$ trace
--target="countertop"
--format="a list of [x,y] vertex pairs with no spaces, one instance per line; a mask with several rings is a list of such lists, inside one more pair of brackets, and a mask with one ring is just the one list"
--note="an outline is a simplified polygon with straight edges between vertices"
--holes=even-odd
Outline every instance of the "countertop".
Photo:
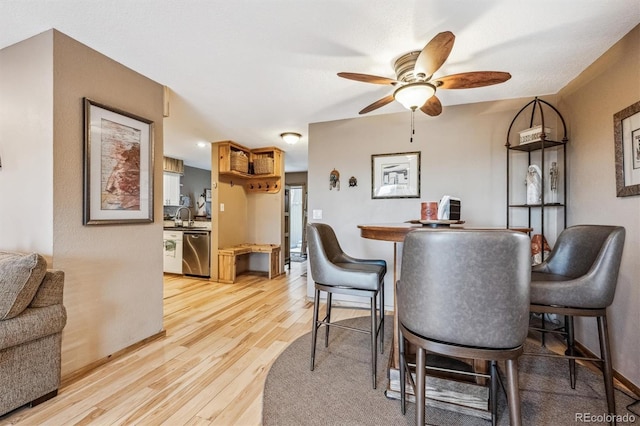
[[211,230],[203,227],[198,227],[192,226],[194,227],[178,226],[164,226],[164,230],[171,231],[183,231],[194,232],[207,233],[211,232]]

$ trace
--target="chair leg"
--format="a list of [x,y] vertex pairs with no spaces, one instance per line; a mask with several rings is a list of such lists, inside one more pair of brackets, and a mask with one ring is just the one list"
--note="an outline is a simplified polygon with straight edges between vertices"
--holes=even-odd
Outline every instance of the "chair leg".
[[545,315],[543,312],[541,315],[541,330],[542,328],[541,337],[541,345],[542,347],[546,347],[545,339],[546,335],[545,329],[546,331],[546,324]]
[[425,380],[426,358],[426,353],[424,349],[420,347],[416,347],[416,385],[414,391],[416,402],[416,426],[423,426],[425,423]]
[[597,321],[600,345],[600,353],[602,360],[602,366],[605,390],[607,401],[608,410],[614,420],[612,424],[615,424],[615,416],[616,412],[615,403],[615,399],[613,383],[613,376],[610,351],[610,344],[608,334],[608,328],[606,315],[597,317]]
[[316,347],[317,336],[318,326],[319,304],[320,296],[320,290],[316,288],[315,292],[314,307],[313,317],[312,332],[311,353],[310,370],[313,371],[314,367]]
[[325,329],[326,327],[325,334],[325,347],[328,347],[328,343],[330,326],[328,324],[330,323],[332,303],[332,293],[328,292],[327,291],[326,313],[326,322]]
[[384,352],[384,320],[385,316],[384,307],[384,285],[381,285],[381,288],[379,292],[380,296],[379,295],[380,306],[379,310],[380,314],[380,326],[379,337],[380,353],[383,354]]
[[371,309],[371,359],[372,375],[373,389],[376,389],[376,380],[377,358],[377,324],[378,326],[377,316],[376,297],[375,294],[371,297],[371,303],[370,301]]
[[[567,334],[567,349],[565,352],[566,355],[572,356],[576,356],[575,348],[574,327],[574,323],[573,316],[565,316],[565,327]],[[569,359],[570,381],[571,388],[575,390],[576,382],[576,359]]]
[[497,365],[497,361],[492,360],[490,366],[490,406],[491,414],[492,426],[497,426],[497,404],[498,386]]
[[519,392],[518,371],[518,359],[510,359],[506,361],[507,384],[508,388],[507,395],[508,393],[508,401],[510,421],[510,426],[521,426],[521,412]]
[[400,388],[401,412],[404,416],[406,413],[406,376],[407,372],[406,369],[405,346],[405,339],[401,332],[398,328],[399,362],[399,370]]

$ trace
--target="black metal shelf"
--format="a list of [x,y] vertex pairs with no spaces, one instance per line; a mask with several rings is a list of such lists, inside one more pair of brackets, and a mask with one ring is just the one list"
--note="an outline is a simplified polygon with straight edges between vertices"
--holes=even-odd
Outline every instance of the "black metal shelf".
[[509,145],[507,149],[526,152],[530,152],[543,149],[543,141],[544,143],[544,148],[550,148],[559,146],[564,145],[565,142],[556,141],[550,140],[542,140],[530,142],[518,145]]
[[[563,219],[562,227],[566,227],[567,213],[566,205],[567,201],[567,184],[566,179],[567,171],[566,162],[567,128],[564,119],[560,113],[553,105],[536,97],[519,110],[513,119],[507,132],[506,149],[507,184],[506,189],[506,222],[507,228],[513,227],[510,221],[511,208],[528,210],[527,228],[534,229],[533,222],[539,225],[540,232],[544,237],[545,231],[545,209],[550,208],[555,210],[562,209]],[[533,164],[532,152],[539,152],[540,166],[542,173],[541,179],[542,193],[541,203],[535,204],[529,204],[511,203],[512,191],[511,187],[513,170],[511,170],[511,155],[515,152],[527,152],[528,165]],[[550,203],[545,201],[546,176],[548,169],[545,165],[545,149],[559,150],[558,156],[562,156],[562,183],[562,190],[559,202]],[[517,132],[513,131],[514,125],[518,126],[525,123],[522,122],[528,119],[528,127],[533,128],[536,124],[546,131],[545,114],[544,109],[551,110],[551,116],[555,115],[563,127],[557,129],[557,137],[562,139],[560,141],[547,139],[548,134],[542,133],[539,140],[518,144]],[[521,114],[530,107],[530,116]],[[533,212],[540,212],[539,216],[535,213],[532,217]],[[549,121],[549,115],[547,115],[547,124]],[[514,159],[519,156],[515,154]]]
[[539,208],[544,206],[545,207],[563,207],[566,205],[563,203],[544,203],[544,205],[540,204],[511,204],[507,207],[520,208]]

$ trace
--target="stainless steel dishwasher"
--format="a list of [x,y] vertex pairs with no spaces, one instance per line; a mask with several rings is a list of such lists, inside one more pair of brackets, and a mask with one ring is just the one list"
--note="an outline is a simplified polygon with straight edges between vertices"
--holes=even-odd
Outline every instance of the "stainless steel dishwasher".
[[210,277],[210,235],[208,231],[186,230],[183,233],[183,253],[182,274],[203,277]]

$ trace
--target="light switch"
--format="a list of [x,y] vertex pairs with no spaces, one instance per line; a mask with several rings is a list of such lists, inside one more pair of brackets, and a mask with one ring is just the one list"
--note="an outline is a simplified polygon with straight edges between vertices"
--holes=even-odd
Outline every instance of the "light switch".
[[224,212],[224,203],[220,203],[220,211],[223,212]]
[[314,209],[312,212],[312,218],[315,219],[322,219],[322,210],[318,210]]

